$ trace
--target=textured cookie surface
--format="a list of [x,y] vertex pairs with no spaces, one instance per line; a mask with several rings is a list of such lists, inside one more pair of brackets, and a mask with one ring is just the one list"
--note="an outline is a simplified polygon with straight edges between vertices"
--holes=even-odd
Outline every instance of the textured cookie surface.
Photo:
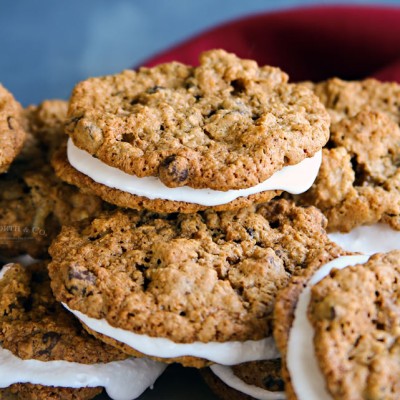
[[137,71],[125,71],[117,75],[89,79],[78,84],[73,91],[69,107],[69,120],[65,128],[76,145],[110,165],[137,176],[157,176],[168,187],[186,186],[221,190],[238,189],[253,186],[263,181],[286,165],[291,165],[315,154],[328,141],[329,129],[329,116],[315,95],[307,87],[287,83],[287,75],[278,69],[266,66],[260,67],[253,61],[240,59],[222,50],[214,50],[201,54],[199,67],[192,67],[177,63],[163,64],[151,69],[142,68]]
[[271,334],[271,315],[277,291],[284,286],[294,271],[305,267],[319,249],[331,245],[324,231],[325,219],[315,208],[303,209],[283,200],[255,208],[244,209],[237,212],[207,212],[195,214],[161,215],[117,212],[94,219],[91,223],[83,222],[64,229],[49,249],[53,259],[49,266],[53,290],[59,300],[93,318],[106,319],[111,325],[140,334],[167,338],[180,343],[261,339]]
[[26,135],[22,119],[22,107],[6,89],[0,84],[0,173],[6,172],[14,159],[20,151],[23,145]]
[[[22,359],[33,359],[43,361],[61,360],[85,364],[102,363],[125,359],[126,355],[87,334],[79,322],[55,300],[52,293],[45,263],[41,263],[28,267],[22,267],[17,264],[13,264],[0,281],[0,342],[2,347],[9,350],[16,356]],[[10,396],[14,393],[17,398],[30,398],[45,399],[50,398],[81,399],[93,397],[102,390],[98,388],[85,389],[76,391],[68,388],[45,388],[39,385],[25,384],[16,384],[4,390],[3,394]]]
[[[248,385],[252,385],[272,392],[283,391],[283,383],[280,372],[281,364],[279,359],[274,360],[256,361],[236,365],[231,367],[235,376],[236,376]],[[223,382],[209,369],[205,369],[201,371],[203,377],[206,382],[219,398],[226,400],[250,400],[254,398],[236,390],[228,386]]]
[[400,99],[400,86],[396,83],[383,83],[374,79],[368,79],[360,81],[345,81],[337,78],[333,78],[326,81],[313,85],[313,90],[325,106],[331,117],[332,124],[334,124],[345,118],[349,118],[353,117],[361,111],[371,111],[378,110],[390,116],[395,122],[400,123],[400,111],[399,107]]
[[388,223],[395,229],[400,230],[400,130],[399,126],[400,114],[398,105],[400,101],[400,86],[396,84],[388,84],[370,80],[359,82],[345,82],[335,79],[316,85],[315,90],[332,115],[331,137],[323,153],[323,161],[317,180],[309,191],[296,197],[303,204],[312,204],[321,209],[328,218],[328,231],[348,231],[359,225],[380,222]]
[[309,317],[315,330],[314,342],[317,358],[332,397],[336,400],[361,399],[398,399],[400,395],[399,377],[400,373],[399,357],[400,351],[400,287],[400,251],[394,251],[390,253],[375,255],[365,264],[334,271],[312,288],[312,296],[309,308]]
[[66,108],[64,103],[47,101],[45,105],[29,110],[29,120],[35,121],[35,128],[30,125],[28,138],[21,153],[16,159],[7,174],[0,175],[0,255],[5,256],[14,256],[27,253],[35,257],[40,257],[46,254],[49,244],[59,231],[61,226],[99,213],[105,205],[98,197],[82,193],[76,188],[66,184],[56,177],[51,167],[46,161],[47,155],[52,152],[53,146],[62,141],[65,135],[60,130],[61,124],[51,122],[56,118],[39,118],[39,111],[54,109],[59,110],[58,119],[65,117]]
[[80,188],[82,192],[98,196],[107,202],[125,208],[129,208],[137,210],[148,210],[160,213],[172,213],[176,212],[185,213],[191,213],[208,209],[212,209],[216,211],[229,210],[233,210],[250,206],[256,204],[266,202],[279,195],[282,191],[276,190],[266,191],[244,197],[240,197],[232,201],[225,204],[210,207],[188,202],[159,199],[150,199],[146,197],[135,195],[125,192],[100,184],[73,168],[68,161],[66,154],[66,147],[62,146],[59,150],[55,152],[52,160],[52,164],[57,175],[64,181]]

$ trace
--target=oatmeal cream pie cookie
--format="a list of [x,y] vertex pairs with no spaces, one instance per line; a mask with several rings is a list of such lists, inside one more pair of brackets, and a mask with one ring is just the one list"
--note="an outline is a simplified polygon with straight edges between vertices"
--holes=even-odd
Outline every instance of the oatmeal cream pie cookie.
[[288,285],[278,296],[275,312],[275,336],[284,361],[283,374],[288,400],[301,399],[314,400],[386,399],[384,400],[399,399],[400,389],[398,378],[400,372],[398,363],[400,338],[399,327],[399,313],[400,251],[396,250],[388,253],[379,253],[372,256],[364,255],[355,255],[338,258],[326,264],[310,276],[299,277]]
[[14,98],[10,92],[8,92],[0,83],[0,173],[6,172],[12,162],[21,150],[25,139],[26,135],[22,118],[22,107]]
[[49,249],[52,259],[49,268],[53,291],[58,299],[83,322],[95,336],[133,355],[143,354],[168,362],[178,361],[185,365],[201,367],[213,362],[226,365],[231,365],[250,361],[274,358],[277,354],[272,338],[272,312],[276,294],[287,282],[291,274],[298,269],[306,268],[316,252],[325,247],[336,253],[339,249],[328,240],[324,230],[325,218],[317,209],[296,207],[292,203],[282,200],[237,211],[216,212],[211,210],[195,214],[157,214],[119,211],[106,214],[91,221],[83,221],[70,227],[65,227]]
[[328,219],[328,231],[335,233],[330,237],[340,245],[350,250],[368,253],[387,251],[400,248],[400,110],[400,85],[393,83],[383,83],[373,80],[347,82],[337,79],[332,79],[314,86],[314,90],[326,107],[332,120],[330,140],[323,150],[323,159],[319,174],[314,184],[309,191],[297,197],[296,201],[306,205],[314,205],[321,209]]
[[59,232],[62,225],[98,214],[106,208],[110,208],[99,198],[93,195],[81,193],[76,187],[66,184],[57,177],[46,159],[47,155],[67,136],[63,133],[61,121],[66,117],[66,103],[58,101],[47,101],[37,107],[31,107],[25,111],[25,124],[28,128],[28,136],[23,149],[6,174],[0,175],[0,256],[5,257],[17,256],[27,253],[34,257],[41,257],[47,255],[47,249],[51,241]]
[[175,62],[135,71],[125,71],[117,75],[91,78],[78,84],[73,91],[70,101],[66,130],[70,137],[67,149],[58,154],[53,164],[59,176],[68,182],[84,188],[117,205],[137,209],[145,208],[158,212],[193,212],[211,207],[221,210],[237,208],[269,200],[284,190],[296,193],[306,190],[314,180],[320,164],[320,150],[327,141],[329,133],[329,116],[317,97],[307,87],[287,83],[288,76],[277,68],[267,66],[259,67],[255,61],[241,59],[221,49],[202,53],[199,67],[192,67]]
[[0,272],[0,399],[25,400],[90,399],[101,393],[104,387],[111,398],[118,400],[130,400],[139,396],[147,387],[151,386],[164,369],[165,365],[149,359],[134,359],[89,335],[79,322],[53,298],[45,262],[25,267],[15,264],[6,264]]

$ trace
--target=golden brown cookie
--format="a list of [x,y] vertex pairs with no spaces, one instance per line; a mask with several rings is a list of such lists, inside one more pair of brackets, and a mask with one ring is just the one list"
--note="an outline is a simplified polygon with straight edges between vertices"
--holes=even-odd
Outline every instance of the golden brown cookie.
[[[308,376],[311,380],[321,379],[322,387],[325,387],[332,399],[396,399],[399,395],[399,387],[397,383],[398,369],[397,365],[399,336],[397,308],[400,267],[399,260],[400,251],[396,250],[385,254],[376,254],[372,256],[358,256],[354,259],[348,258],[343,260],[343,264],[337,263],[337,269],[332,266],[319,276],[320,281],[311,287],[307,313],[297,314],[295,318],[308,318],[314,331],[313,346],[317,363],[321,376]],[[283,370],[286,391],[289,400],[294,400],[304,394],[296,392],[291,383],[292,377],[289,372],[286,359],[289,336],[296,333],[291,332],[294,313],[299,297],[311,278],[310,273],[292,280],[287,287],[279,294],[275,309],[275,337],[282,354]],[[311,383],[304,382],[305,390],[311,390]],[[311,354],[307,357],[311,360],[315,356]],[[295,371],[293,364],[291,374]]]
[[222,50],[211,50],[200,55],[200,66],[193,67],[174,62],[136,71],[125,71],[120,74],[89,79],[78,84],[73,91],[70,101],[66,130],[77,146],[109,165],[138,177],[156,176],[168,187],[188,186],[196,189],[204,188],[224,191],[251,187],[265,180],[285,166],[296,164],[319,151],[326,142],[329,134],[329,116],[316,96],[307,87],[287,83],[288,76],[277,68],[267,66],[259,67],[255,61],[241,59]]
[[317,360],[326,382],[327,388],[334,400],[348,400],[357,398],[394,400],[400,398],[400,387],[398,381],[400,370],[399,362],[400,346],[400,315],[399,311],[400,297],[400,251],[395,251],[385,254],[375,254],[364,264],[348,267],[341,270],[334,270],[325,278],[313,287],[309,310],[309,318],[315,331],[314,343]]
[[14,98],[10,92],[8,92],[0,83],[0,173],[6,172],[14,159],[18,154],[22,148],[26,135],[22,118],[22,107]]
[[118,211],[64,228],[50,248],[52,261],[49,267],[53,290],[58,300],[66,303],[69,307],[95,319],[105,319],[111,325],[136,334],[167,339],[178,344],[262,340],[272,333],[271,319],[276,293],[287,284],[290,275],[299,269],[306,268],[316,254],[324,248],[336,247],[328,240],[324,230],[325,218],[314,208],[300,208],[284,200],[256,207],[220,213],[209,210],[203,213],[163,215]]
[[396,230],[400,230],[400,130],[399,125],[400,113],[397,105],[400,101],[400,86],[371,80],[356,82],[347,82],[335,79],[315,85],[315,92],[326,106],[332,117],[331,134],[329,142],[323,151],[323,159],[319,174],[314,184],[309,191],[296,197],[296,201],[304,205],[314,205],[321,209],[328,218],[328,230],[346,232],[360,225],[382,222],[386,223]]
[[[109,363],[114,361],[127,359],[126,355],[96,339],[92,337],[82,328],[81,324],[53,298],[45,262],[28,267],[22,267],[17,264],[10,264],[6,265],[7,270],[0,281],[0,338],[1,350],[6,349],[19,359],[28,360],[39,360],[44,362],[62,360],[82,364]],[[35,399],[39,400],[56,399],[74,400],[91,399],[103,391],[101,387],[75,389],[63,387],[55,387],[26,383],[17,383],[5,388],[0,388],[0,398],[11,399]],[[8,361],[3,358],[3,363]],[[14,368],[10,363],[9,368]]]

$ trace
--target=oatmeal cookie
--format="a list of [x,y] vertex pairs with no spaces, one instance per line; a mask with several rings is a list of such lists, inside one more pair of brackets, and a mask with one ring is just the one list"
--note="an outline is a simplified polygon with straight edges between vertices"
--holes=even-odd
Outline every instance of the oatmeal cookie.
[[328,230],[347,232],[358,226],[380,222],[389,224],[393,229],[400,230],[400,128],[392,115],[384,110],[380,111],[362,110],[353,115],[349,112],[350,116],[343,115],[339,121],[332,124],[331,129],[331,136],[327,146],[323,150],[323,159],[319,174],[311,189],[303,194],[296,196],[296,201],[304,205],[314,205],[321,209],[328,219]]
[[324,232],[325,219],[319,211],[312,207],[305,209],[283,200],[232,212],[216,212],[211,210],[195,214],[158,214],[117,211],[64,228],[50,248],[52,259],[49,268],[53,290],[58,300],[91,318],[104,319],[112,326],[137,334],[168,339],[175,343],[247,341],[264,339],[272,334],[272,313],[276,293],[286,285],[292,273],[307,266],[322,248],[337,248],[329,240]]
[[389,116],[398,124],[400,123],[400,111],[399,107],[400,101],[400,85],[396,83],[383,82],[373,79],[369,79],[358,81],[345,81],[338,78],[334,78],[315,84],[308,83],[308,87],[313,88],[314,92],[325,106],[331,118],[332,124],[335,124],[343,119],[354,117],[361,111],[377,111],[385,113]]
[[[314,330],[313,344],[317,361],[329,395],[334,399],[395,399],[399,397],[398,372],[399,321],[397,309],[399,288],[397,288],[400,276],[399,250],[390,252],[372,255],[365,263],[332,270],[311,288],[311,294],[308,306],[308,317]],[[313,273],[310,268],[306,273],[291,280],[289,284],[278,296],[275,308],[275,337],[282,356],[286,392],[289,400],[297,399],[286,363],[287,347],[295,309],[300,295]]]
[[[17,264],[10,264],[6,265],[7,270],[0,282],[0,339],[1,349],[6,349],[19,359],[28,360],[50,361],[61,360],[83,364],[106,363],[119,360],[125,360],[127,356],[114,348],[103,343],[90,336],[82,327],[80,323],[55,300],[52,293],[45,263],[40,263],[27,267],[22,267]],[[102,391],[102,387],[76,389],[61,387],[53,387],[27,383],[16,383],[6,388],[0,388],[0,397],[8,399],[35,399],[39,400],[56,399],[91,399]]]
[[37,106],[31,105],[24,110],[24,117],[30,133],[40,142],[46,155],[50,158],[54,151],[60,147],[62,143],[65,143],[68,137],[64,132],[64,127],[67,116],[68,102],[64,100],[54,99],[50,100],[45,100]]
[[317,97],[305,86],[287,83],[288,76],[277,68],[267,66],[259,67],[255,61],[241,59],[222,50],[213,50],[201,54],[199,67],[192,67],[175,62],[150,68],[141,68],[137,71],[124,71],[120,74],[89,79],[80,83],[75,87],[70,100],[66,130],[76,146],[111,166],[138,177],[156,176],[168,187],[188,186],[196,189],[204,188],[224,191],[251,187],[265,180],[285,166],[296,164],[319,151],[329,138],[329,116]]
[[0,173],[6,172],[12,162],[21,150],[25,139],[26,135],[22,118],[22,107],[14,98],[10,92],[8,92],[0,83]]
[[317,358],[331,396],[336,400],[346,400],[358,398],[395,400],[400,397],[400,386],[398,380],[400,369],[398,361],[400,350],[400,315],[399,311],[400,295],[400,251],[395,251],[385,254],[378,254],[371,257],[367,263],[333,271],[325,278],[312,288],[312,295],[309,307],[309,318],[315,330],[314,344]]

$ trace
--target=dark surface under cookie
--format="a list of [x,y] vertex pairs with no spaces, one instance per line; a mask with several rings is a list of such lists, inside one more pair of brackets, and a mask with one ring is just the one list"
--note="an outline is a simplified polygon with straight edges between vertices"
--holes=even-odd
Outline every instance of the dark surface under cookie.
[[213,50],[200,55],[200,65],[195,68],[178,63],[162,64],[153,68],[141,68],[137,71],[125,71],[120,74],[89,79],[78,84],[73,91],[70,101],[66,130],[77,146],[110,165],[137,176],[157,176],[167,187],[185,186],[222,190],[237,189],[254,186],[265,180],[284,166],[296,164],[319,151],[328,139],[330,118],[316,96],[307,87],[287,83],[288,76],[277,68],[267,66],[259,67],[255,61],[243,60],[222,50]]

